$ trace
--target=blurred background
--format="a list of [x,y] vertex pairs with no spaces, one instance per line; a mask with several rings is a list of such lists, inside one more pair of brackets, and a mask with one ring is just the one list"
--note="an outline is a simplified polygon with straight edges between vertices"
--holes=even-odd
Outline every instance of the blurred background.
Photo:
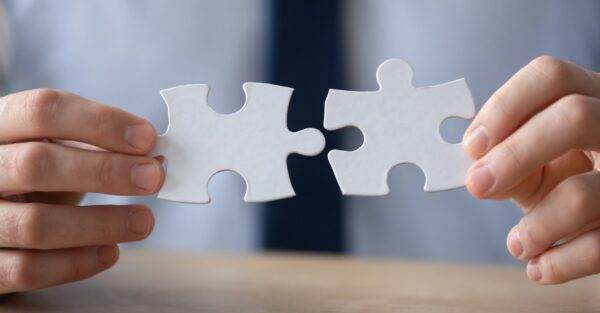
[[[167,128],[167,112],[158,90],[182,84],[206,83],[211,86],[209,101],[215,112],[234,113],[245,101],[241,86],[246,81],[268,82],[296,88],[289,109],[288,125],[292,131],[312,126],[322,130],[323,105],[328,89],[376,90],[375,72],[379,64],[388,58],[401,58],[413,65],[415,86],[433,85],[465,77],[478,107],[516,71],[538,55],[550,54],[600,71],[600,2],[591,0],[474,1],[396,0],[303,0],[148,0],[144,1],[122,0],[0,0],[0,60],[2,93],[41,87],[59,88],[127,110],[153,122],[160,134]],[[328,148],[317,158],[291,156],[288,160],[291,179],[299,197],[265,204],[243,203],[244,181],[237,173],[218,173],[210,182],[211,205],[191,205],[162,201],[152,197],[120,197],[91,194],[84,199],[86,204],[148,203],[156,214],[156,230],[146,241],[124,247],[208,251],[254,251],[266,249],[329,252],[368,256],[487,263],[514,263],[505,248],[506,234],[522,215],[510,202],[477,201],[463,189],[433,193],[423,193],[424,175],[415,165],[398,165],[389,175],[391,195],[383,197],[342,197],[324,154],[331,148],[357,149],[363,137],[355,128],[327,134]],[[459,143],[469,121],[450,119],[441,126],[442,136],[450,142]]]

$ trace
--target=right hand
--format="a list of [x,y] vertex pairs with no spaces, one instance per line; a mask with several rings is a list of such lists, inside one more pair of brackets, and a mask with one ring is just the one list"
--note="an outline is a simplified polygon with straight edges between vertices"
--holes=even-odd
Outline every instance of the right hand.
[[44,89],[38,89],[13,94],[0,98],[0,187],[0,294],[41,288],[84,279],[109,268],[117,261],[119,253],[117,243],[142,240],[150,234],[154,225],[153,213],[144,205],[106,206],[76,206],[84,192],[90,192],[123,195],[148,195],[156,192],[162,184],[164,172],[160,161],[146,156],[156,143],[156,132],[150,123],[124,111],[94,102],[66,92]]

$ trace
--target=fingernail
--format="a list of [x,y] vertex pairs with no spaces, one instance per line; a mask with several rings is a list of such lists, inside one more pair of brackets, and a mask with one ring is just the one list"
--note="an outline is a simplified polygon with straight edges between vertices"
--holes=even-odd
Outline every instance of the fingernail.
[[152,163],[146,163],[142,164],[138,164],[133,166],[130,176],[132,183],[136,186],[141,189],[148,190],[154,190],[158,184],[160,179],[160,168],[156,165]]
[[145,124],[139,124],[137,125],[133,125],[126,128],[125,135],[125,140],[133,147],[140,150],[145,149],[149,147],[153,141],[155,134],[153,127],[149,125]]
[[539,282],[542,278],[542,274],[539,265],[539,258],[535,258],[528,263],[527,268],[527,274],[530,279],[535,282]]
[[507,247],[513,256],[518,257],[523,253],[523,247],[520,238],[518,230],[514,227],[512,228],[507,238]]
[[470,169],[467,175],[467,179],[466,184],[469,190],[476,195],[481,196],[486,196],[490,191],[495,183],[495,177],[492,172],[491,167],[488,163],[483,163],[474,166],[474,168]]
[[118,255],[118,251],[116,246],[101,246],[96,251],[98,263],[102,265],[102,266],[106,266],[114,263]]
[[489,135],[486,128],[482,124],[467,134],[463,142],[466,148],[474,155],[479,156],[484,155],[488,151],[490,142]]
[[138,235],[147,235],[150,230],[152,222],[152,216],[145,210],[139,210],[134,212],[129,215],[128,220],[127,226],[130,231]]

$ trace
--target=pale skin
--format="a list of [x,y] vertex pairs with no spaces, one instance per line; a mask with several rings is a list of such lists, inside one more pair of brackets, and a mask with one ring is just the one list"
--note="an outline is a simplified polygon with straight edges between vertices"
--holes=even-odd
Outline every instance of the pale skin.
[[160,188],[164,175],[162,166],[158,160],[145,156],[153,147],[156,141],[156,132],[149,122],[124,111],[94,102],[66,92],[42,89],[17,93],[0,98],[0,197],[0,294],[37,289],[88,278],[113,266],[119,257],[118,243],[142,240],[150,234],[154,225],[153,213],[143,205],[110,206],[77,206],[84,192],[91,192],[125,195],[146,195],[154,193]]
[[523,209],[524,216],[508,234],[507,245],[509,252],[517,259],[528,261],[527,274],[532,281],[541,284],[558,284],[600,272],[600,75],[568,62],[545,56],[536,59],[519,71],[492,95],[466,131],[464,145],[471,155],[478,159],[467,174],[466,185],[471,194],[481,199],[510,199]]
[[[37,289],[85,279],[109,268],[116,263],[119,255],[117,243],[146,239],[153,229],[154,217],[147,207],[140,205],[114,206],[76,206],[85,192],[127,195],[148,195],[157,192],[165,177],[160,161],[147,156],[156,143],[156,132],[150,123],[127,112],[61,91],[39,89],[17,93],[0,98],[0,249],[0,294]],[[469,154],[478,159],[466,177],[467,188],[475,197],[485,199],[512,199],[526,214],[509,234],[507,242],[509,252],[519,259],[530,261],[526,271],[532,281],[542,284],[556,284],[600,272],[600,171],[600,89],[600,75],[552,57],[540,57],[524,67],[489,99],[466,132],[464,143]]]

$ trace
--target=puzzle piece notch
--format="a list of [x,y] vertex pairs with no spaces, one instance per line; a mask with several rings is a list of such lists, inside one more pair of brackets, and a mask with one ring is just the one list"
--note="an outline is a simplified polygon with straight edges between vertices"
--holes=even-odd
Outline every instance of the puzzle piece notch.
[[450,144],[444,141],[440,133],[440,126],[445,119],[452,117],[471,119],[475,113],[474,101],[465,80],[461,79],[439,85],[415,88],[412,84],[413,71],[407,63],[399,59],[390,59],[381,64],[377,71],[379,90],[363,92],[338,90],[330,90],[325,103],[325,112],[324,127],[329,130],[352,126],[357,127],[363,134],[364,141],[361,147],[353,151],[332,150],[327,155],[343,194],[348,195],[384,195],[390,193],[387,179],[389,171],[398,164],[409,163],[417,165],[426,175],[424,191],[446,190],[463,186],[466,172],[473,161],[462,148],[461,144]]
[[168,109],[169,125],[164,135],[160,136],[153,155],[164,155],[168,161],[168,172],[163,186],[158,195],[162,199],[192,203],[209,203],[208,184],[212,176],[220,171],[231,170],[241,175],[246,183],[245,201],[252,202],[266,201],[290,197],[295,195],[287,170],[287,157],[291,152],[309,156],[320,154],[325,145],[324,137],[318,130],[310,128],[295,132],[290,132],[286,124],[288,105],[293,89],[281,86],[259,83],[245,83],[243,87],[247,101],[239,111],[229,114],[218,114],[208,104],[209,85],[200,84],[179,86],[160,91]]

